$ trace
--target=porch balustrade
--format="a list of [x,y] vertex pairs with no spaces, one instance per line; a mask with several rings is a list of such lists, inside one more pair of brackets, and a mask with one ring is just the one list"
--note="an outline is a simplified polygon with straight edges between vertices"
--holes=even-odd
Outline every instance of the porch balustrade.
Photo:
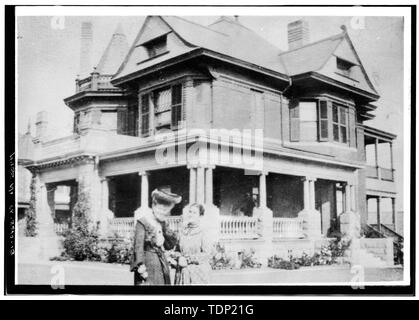
[[68,223],[62,223],[64,222],[59,223],[55,222],[54,225],[54,230],[58,235],[62,235],[65,231],[67,231],[69,227]]
[[220,237],[223,239],[254,239],[259,237],[258,232],[258,219],[251,217],[244,217],[224,216],[220,216]]
[[381,172],[381,179],[384,180],[390,181],[394,181],[394,179],[393,175],[394,169],[382,168],[380,168]]
[[126,217],[128,218],[118,218],[110,219],[109,222],[109,228],[110,234],[119,236],[120,237],[129,238],[133,236],[134,229],[135,225],[134,222],[134,218],[130,217]]
[[299,218],[273,218],[273,233],[275,238],[304,238],[303,227],[303,220]]
[[[252,217],[220,216],[220,239],[256,239],[260,237],[260,233],[262,229],[260,226],[261,222],[257,218]],[[273,218],[273,233],[275,238],[303,238],[303,223],[302,219],[296,218]],[[110,220],[109,226],[111,234],[115,234],[121,237],[131,237],[134,229],[134,218],[115,218]],[[180,231],[182,220],[182,216],[172,216],[167,219],[168,224],[170,229],[174,231]]]
[[168,218],[167,221],[168,224],[170,229],[176,232],[178,232],[181,228],[182,221],[182,217],[180,216],[172,216]]

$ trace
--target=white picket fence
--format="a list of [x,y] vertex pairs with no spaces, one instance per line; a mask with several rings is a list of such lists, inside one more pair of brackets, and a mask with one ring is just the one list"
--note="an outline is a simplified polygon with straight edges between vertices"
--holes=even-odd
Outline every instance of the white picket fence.
[[303,227],[303,220],[299,218],[273,218],[273,231],[274,237],[279,238],[304,238]]

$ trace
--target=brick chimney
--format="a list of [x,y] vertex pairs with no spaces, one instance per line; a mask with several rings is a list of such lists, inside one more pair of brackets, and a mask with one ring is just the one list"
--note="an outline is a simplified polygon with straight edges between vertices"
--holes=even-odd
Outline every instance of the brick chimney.
[[288,48],[289,50],[293,50],[303,46],[309,43],[310,39],[309,38],[309,29],[308,22],[305,20],[301,19],[296,21],[295,21],[288,24]]
[[92,22],[82,22],[81,27],[80,51],[80,67],[79,74],[83,78],[90,74],[92,65],[91,60],[92,51],[93,37],[93,33]]
[[37,143],[45,141],[47,136],[48,118],[47,120],[48,115],[46,111],[37,112],[35,125],[36,127],[36,131],[34,141],[34,143]]

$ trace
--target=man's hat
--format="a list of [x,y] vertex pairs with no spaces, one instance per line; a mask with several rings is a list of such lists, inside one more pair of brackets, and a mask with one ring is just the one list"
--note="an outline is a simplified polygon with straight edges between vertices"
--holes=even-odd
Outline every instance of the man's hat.
[[153,191],[151,195],[153,200],[155,200],[158,202],[162,202],[172,204],[177,204],[181,202],[182,198],[181,196],[171,192],[171,187],[169,186],[161,186]]

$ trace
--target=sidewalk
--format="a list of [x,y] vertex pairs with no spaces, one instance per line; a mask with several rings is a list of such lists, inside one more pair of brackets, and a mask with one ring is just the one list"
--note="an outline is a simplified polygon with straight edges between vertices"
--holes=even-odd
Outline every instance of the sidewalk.
[[[65,284],[70,285],[133,285],[133,275],[129,270],[129,265],[109,264],[97,262],[67,262],[47,261],[37,263],[25,262],[19,263],[17,269],[18,276],[17,281],[18,284],[44,284],[49,285],[53,276],[59,272],[63,272],[65,277]],[[297,270],[281,270],[268,268],[254,269],[230,270],[219,270],[212,272],[212,284],[270,284],[274,285],[287,284],[349,283],[354,276],[351,272],[350,266],[320,266],[318,267],[308,267]],[[403,280],[403,269],[399,267],[394,267],[390,268],[372,268],[364,270],[365,281],[369,282],[388,281],[399,281]]]

